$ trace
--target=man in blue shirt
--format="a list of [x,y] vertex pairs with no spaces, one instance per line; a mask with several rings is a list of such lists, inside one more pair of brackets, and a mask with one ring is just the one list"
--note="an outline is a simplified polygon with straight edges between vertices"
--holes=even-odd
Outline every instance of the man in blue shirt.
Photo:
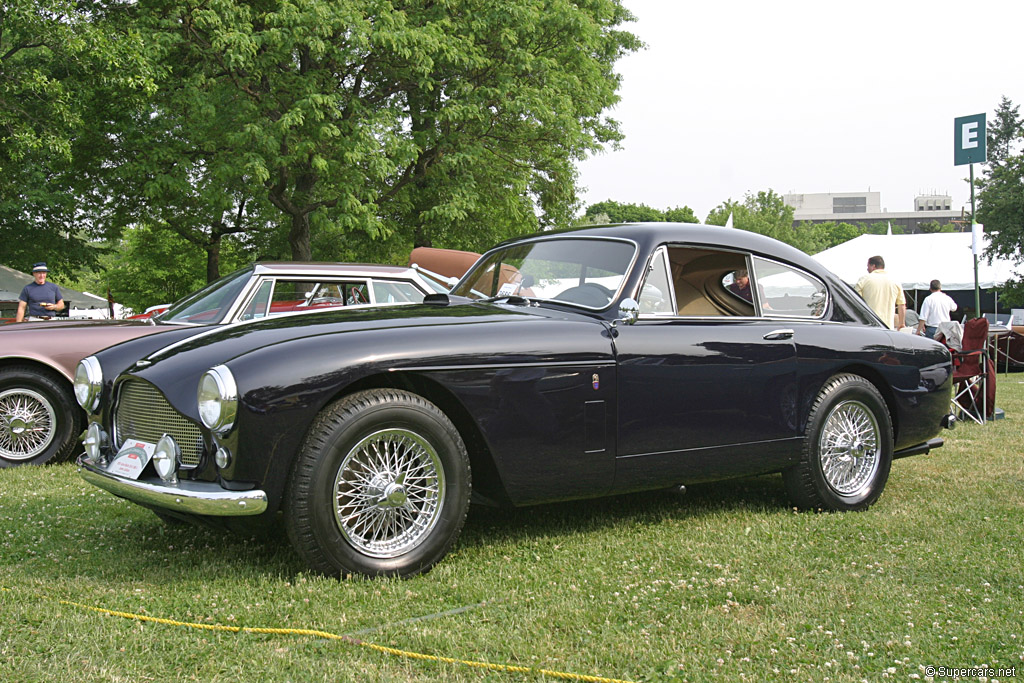
[[59,288],[55,285],[46,281],[48,270],[45,261],[33,265],[33,275],[34,281],[24,287],[19,297],[19,304],[16,316],[16,322],[21,322],[26,319],[26,311],[28,320],[49,320],[55,313],[64,309],[65,305]]

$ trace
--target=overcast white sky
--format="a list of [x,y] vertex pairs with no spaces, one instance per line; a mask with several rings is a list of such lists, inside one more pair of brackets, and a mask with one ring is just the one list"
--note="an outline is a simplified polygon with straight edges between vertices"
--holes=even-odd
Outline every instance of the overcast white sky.
[[719,203],[770,188],[779,193],[879,191],[884,211],[911,211],[917,194],[951,194],[954,209],[969,205],[968,166],[953,167],[953,118],[985,112],[990,123],[1003,94],[1024,108],[1024,50],[1020,38],[1024,15],[1023,0],[901,0],[848,2],[780,0],[622,0],[638,20],[627,27],[647,44],[646,49],[620,60],[616,69],[623,77],[620,102],[610,113],[625,135],[620,150],[603,153],[579,165],[585,205],[609,199],[661,208],[689,205],[701,221]]

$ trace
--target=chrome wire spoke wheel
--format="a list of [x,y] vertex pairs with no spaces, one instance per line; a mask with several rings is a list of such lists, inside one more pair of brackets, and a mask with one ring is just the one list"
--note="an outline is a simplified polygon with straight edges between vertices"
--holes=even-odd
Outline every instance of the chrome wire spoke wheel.
[[15,388],[0,392],[0,457],[13,461],[30,460],[40,455],[48,448],[55,438],[57,423],[54,408],[42,394],[28,388]]
[[425,439],[415,432],[399,428],[378,431],[362,439],[346,454],[335,479],[335,516],[339,529],[347,541],[360,552],[375,558],[395,558],[415,549],[429,536],[439,519],[445,487],[444,470],[436,449]]
[[820,462],[824,478],[829,487],[842,496],[854,496],[871,484],[880,462],[879,444],[881,440],[879,424],[871,410],[863,402],[850,400],[838,403],[827,415],[819,440]]

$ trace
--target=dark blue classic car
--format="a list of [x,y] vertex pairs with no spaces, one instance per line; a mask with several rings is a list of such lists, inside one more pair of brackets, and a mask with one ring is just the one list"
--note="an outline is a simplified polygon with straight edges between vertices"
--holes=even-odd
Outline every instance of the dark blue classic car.
[[80,469],[85,480],[151,509],[165,519],[284,515],[288,538],[313,570],[329,574],[408,575],[427,570],[451,550],[472,501],[517,506],[646,490],[780,471],[794,503],[807,509],[864,510],[882,494],[893,459],[939,447],[937,433],[950,422],[951,356],[938,342],[887,330],[851,289],[802,252],[757,234],[711,226],[642,223],[546,233],[504,243],[483,256],[449,294],[429,295],[422,305],[319,313],[229,325],[167,345],[153,336],[129,341],[86,358],[78,368],[75,393],[90,417]]

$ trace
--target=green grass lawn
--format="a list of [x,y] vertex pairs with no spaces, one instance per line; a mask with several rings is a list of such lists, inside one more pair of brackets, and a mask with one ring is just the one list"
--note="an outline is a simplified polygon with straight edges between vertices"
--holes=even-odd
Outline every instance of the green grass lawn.
[[[1024,374],[999,375],[999,400],[1007,418],[984,426],[961,424],[933,454],[896,461],[882,499],[867,512],[846,514],[796,513],[788,506],[780,475],[692,487],[682,496],[661,492],[508,511],[473,508],[455,551],[430,573],[410,580],[331,580],[306,573],[281,534],[246,541],[215,531],[163,524],[153,514],[84,483],[71,465],[0,470],[0,681],[475,681],[544,680],[538,669],[634,681],[788,679],[810,681],[928,680],[926,666],[1010,668],[1024,677]],[[318,630],[404,651],[535,670],[518,673],[412,658],[318,635],[213,631],[111,616],[68,603],[196,624]]]

